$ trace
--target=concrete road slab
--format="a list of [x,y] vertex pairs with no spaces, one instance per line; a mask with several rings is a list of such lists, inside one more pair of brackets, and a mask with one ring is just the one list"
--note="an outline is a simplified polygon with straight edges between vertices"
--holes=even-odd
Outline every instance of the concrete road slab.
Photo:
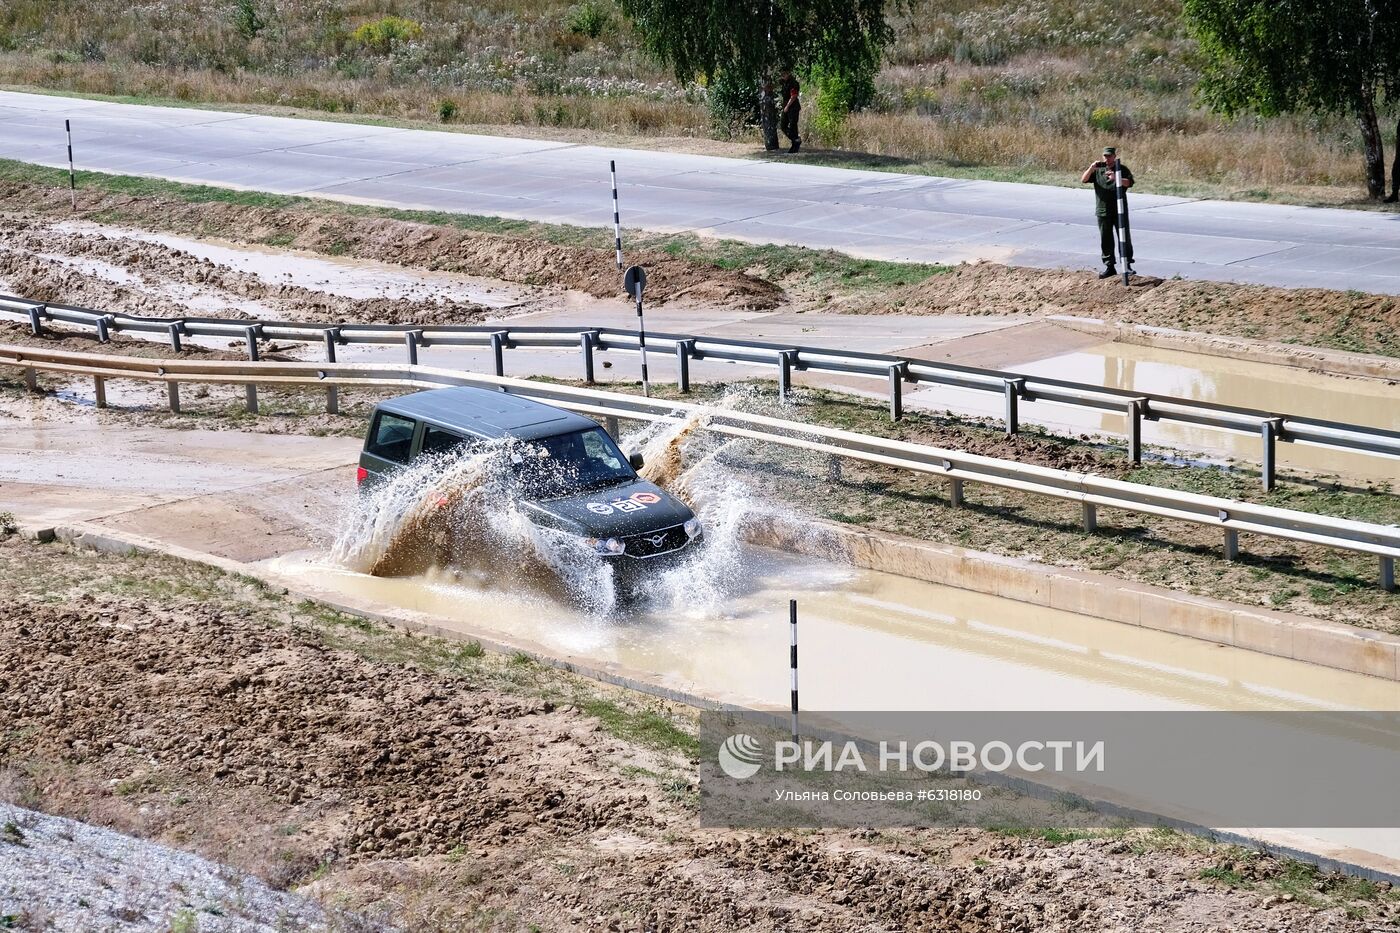
[[[932,262],[991,260],[1031,266],[1092,267],[1098,260],[1091,196],[1083,186],[1052,187],[840,169],[785,158],[736,159],[419,130],[0,92],[0,156],[58,166],[67,163],[61,121],[74,118],[75,153],[80,166],[285,193],[306,192],[351,201],[601,226],[612,221],[607,161],[618,160],[624,221],[652,229],[709,233],[756,241],[839,249],[867,258]],[[1209,201],[1139,194],[1133,196],[1133,226],[1141,273],[1278,285],[1350,288],[1400,294],[1400,213]],[[1346,263],[1339,247],[1358,251]]]

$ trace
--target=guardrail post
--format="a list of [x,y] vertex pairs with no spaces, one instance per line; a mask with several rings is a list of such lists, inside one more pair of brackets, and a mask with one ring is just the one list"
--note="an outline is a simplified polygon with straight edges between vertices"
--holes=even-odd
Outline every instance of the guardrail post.
[[907,363],[900,361],[889,366],[888,375],[890,416],[893,421],[898,421],[902,419],[903,412],[902,385],[907,373]]
[[[328,328],[323,331],[323,338],[326,350],[327,362],[332,364],[336,363],[336,347],[340,333],[338,328]],[[339,414],[338,393],[338,387],[330,384],[327,388],[327,399],[326,412],[333,415]]]
[[1082,527],[1085,532],[1094,532],[1097,528],[1097,508],[1095,504],[1087,502],[1082,502]]
[[1394,558],[1389,556],[1379,556],[1379,584],[1383,591],[1390,592],[1394,592],[1396,588],[1395,579]]
[[95,406],[99,409],[105,409],[107,405],[105,389],[105,378],[97,374],[94,379]]
[[[245,327],[245,340],[250,362],[257,362],[260,358],[258,346],[258,337],[260,330],[260,326]],[[259,410],[256,384],[249,383],[245,385],[246,411],[251,414],[257,414]]]
[[689,366],[695,343],[695,340],[681,340],[676,342],[676,348],[678,372],[678,388],[680,392],[687,394],[690,390],[690,370]]
[[104,344],[110,341],[110,336],[109,332],[111,317],[104,314],[96,319],[96,330],[98,342]]
[[494,368],[496,377],[504,377],[504,369],[503,352],[505,345],[506,332],[500,331],[490,333],[489,339],[494,361]]
[[791,392],[791,383],[792,369],[796,351],[792,350],[784,350],[779,352],[779,380],[778,393],[780,399],[786,400]]
[[615,440],[619,440],[619,422],[617,417],[612,415],[605,416],[605,428],[608,434]]
[[827,461],[827,482],[836,483],[842,482],[843,478],[843,465],[840,457],[834,455],[830,455]]
[[1226,528],[1223,532],[1223,550],[1224,558],[1229,561],[1234,561],[1238,559],[1239,555],[1239,539],[1237,529]]
[[171,322],[168,326],[168,331],[171,347],[174,352],[182,352],[182,340],[181,335],[183,327],[183,321]]
[[32,336],[40,336],[42,333],[42,316],[46,307],[45,305],[35,305],[28,308],[28,314]]
[[1005,433],[1009,436],[1017,434],[1019,430],[1019,400],[1024,389],[1025,379],[1004,379],[1005,415]]
[[167,384],[168,405],[171,412],[177,414],[181,411],[180,402],[179,383],[170,380]]
[[1265,420],[1261,425],[1262,452],[1261,457],[1261,478],[1264,491],[1268,492],[1274,489],[1276,482],[1276,441],[1281,433],[1283,420],[1279,418]]
[[588,384],[595,383],[594,353],[597,331],[584,331],[579,334],[581,354],[584,368],[584,381]]
[[1142,419],[1148,403],[1148,399],[1142,398],[1128,401],[1126,414],[1127,424],[1128,453],[1132,463],[1139,465],[1142,461]]
[[423,334],[422,330],[409,330],[404,333],[404,337],[409,365],[418,365],[419,360],[418,355],[419,344]]
[[37,372],[35,368],[31,367],[26,367],[23,372],[24,383],[28,391],[33,392],[38,392],[37,377]]
[[955,477],[950,480],[949,497],[950,506],[954,508],[961,508],[964,504],[964,481],[960,478]]

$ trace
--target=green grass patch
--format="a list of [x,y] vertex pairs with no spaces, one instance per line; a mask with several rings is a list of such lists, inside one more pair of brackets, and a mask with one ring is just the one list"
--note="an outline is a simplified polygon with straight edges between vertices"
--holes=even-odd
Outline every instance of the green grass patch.
[[618,738],[666,751],[680,752],[692,758],[699,753],[699,742],[697,737],[679,726],[668,716],[651,709],[629,709],[611,700],[596,697],[584,699],[581,704],[581,710],[600,721],[606,731]]

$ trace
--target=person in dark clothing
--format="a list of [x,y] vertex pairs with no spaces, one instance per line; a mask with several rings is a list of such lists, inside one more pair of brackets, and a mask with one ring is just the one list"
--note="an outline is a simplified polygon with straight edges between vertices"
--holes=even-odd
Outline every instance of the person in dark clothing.
[[799,133],[799,122],[801,106],[799,93],[800,89],[799,83],[791,71],[785,69],[782,74],[781,93],[782,105],[780,128],[791,142],[790,152],[797,153],[802,145]]
[[[1124,187],[1132,187],[1134,180],[1131,170],[1117,160],[1115,147],[1106,147],[1103,152],[1103,159],[1092,163],[1081,176],[1081,183],[1094,185],[1096,197],[1096,211],[1101,243],[1101,252],[1105,270],[1098,276],[1105,279],[1117,275],[1114,232],[1118,221],[1118,203],[1117,182],[1120,171]],[[1124,258],[1129,273],[1133,272],[1133,256],[1131,240],[1124,241]]]

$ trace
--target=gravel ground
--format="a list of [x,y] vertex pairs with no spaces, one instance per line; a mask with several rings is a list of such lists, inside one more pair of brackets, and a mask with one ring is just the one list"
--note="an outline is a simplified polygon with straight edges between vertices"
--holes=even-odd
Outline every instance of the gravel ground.
[[191,854],[110,830],[13,806],[0,806],[0,928],[166,933],[171,930],[253,933],[296,930],[330,930],[347,928],[342,918],[328,918],[320,905],[296,895],[273,890],[258,879]]

